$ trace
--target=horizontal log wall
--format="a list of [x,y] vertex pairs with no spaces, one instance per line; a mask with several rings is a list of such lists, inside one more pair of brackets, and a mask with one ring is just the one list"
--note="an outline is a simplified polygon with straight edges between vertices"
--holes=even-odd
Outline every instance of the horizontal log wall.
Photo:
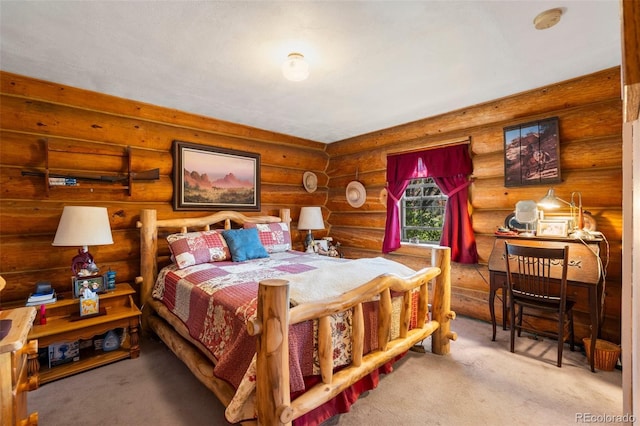
[[[385,183],[386,154],[432,146],[447,141],[472,138],[471,148],[474,165],[474,182],[470,190],[473,221],[480,257],[480,265],[453,265],[452,274],[454,311],[480,319],[487,319],[488,273],[486,265],[493,242],[493,232],[519,200],[542,197],[548,186],[506,188],[503,184],[503,127],[553,116],[560,118],[562,183],[554,185],[559,196],[567,199],[571,191],[582,191],[585,208],[592,212],[611,245],[603,337],[618,342],[620,323],[621,215],[621,109],[619,67],[446,114],[346,140],[326,146],[311,141],[33,79],[0,71],[0,274],[9,281],[0,302],[18,300],[27,296],[36,280],[50,280],[58,291],[69,290],[69,263],[76,249],[50,246],[63,205],[103,205],[109,209],[115,244],[91,248],[100,267],[116,269],[119,280],[131,282],[139,272],[139,242],[135,223],[141,208],[158,208],[160,218],[190,216],[193,212],[174,212],[172,206],[172,141],[177,139],[212,146],[261,153],[262,214],[275,214],[280,207],[291,207],[294,226],[301,205],[322,205],[330,227],[327,231],[340,243],[348,257],[367,257],[380,255],[385,219],[385,206],[381,193]],[[86,146],[98,150],[118,150],[131,146],[133,171],[160,168],[160,180],[134,182],[131,197],[116,185],[83,184],[78,188],[53,188],[47,197],[43,178],[20,176],[23,169],[41,169],[45,167],[44,140],[59,146]],[[82,160],[72,156],[57,158],[56,166],[76,172],[107,174],[127,170],[122,162],[95,155]],[[345,200],[344,187],[357,175],[367,188],[367,201],[360,209],[352,209]],[[422,248],[408,246],[388,256],[418,268],[426,263]],[[310,195],[301,186],[302,173],[310,169],[319,177],[318,190]],[[578,335],[588,335],[586,314],[578,315]],[[301,247],[300,233],[293,232],[296,246]]]
[[[430,147],[446,142],[469,139],[474,168],[470,197],[472,219],[480,260],[478,265],[452,264],[452,309],[461,314],[489,321],[488,299],[489,279],[487,263],[495,238],[493,233],[520,200],[542,198],[549,186],[504,187],[504,152],[503,128],[549,117],[559,117],[562,183],[553,185],[559,197],[568,200],[572,191],[581,191],[585,209],[591,212],[597,221],[598,230],[604,233],[610,244],[610,262],[607,268],[605,314],[602,337],[618,343],[620,338],[621,250],[622,198],[622,106],[620,86],[620,68],[611,69],[478,105],[330,144],[327,149],[330,159],[327,171],[331,235],[342,244],[343,250],[348,257],[380,256],[384,231],[386,206],[381,195],[386,179],[386,158],[388,154]],[[356,170],[360,181],[367,187],[367,202],[357,210],[347,204],[344,191],[348,182],[355,179]],[[388,256],[411,266],[422,267],[427,260],[419,247],[406,246]],[[576,332],[580,338],[589,335],[585,293],[577,292],[579,299]]]
[[[172,177],[173,162],[171,150],[173,139],[212,146],[261,154],[261,214],[277,214],[279,208],[290,207],[294,226],[302,205],[325,205],[328,191],[325,171],[328,161],[324,144],[168,109],[6,73],[0,71],[0,273],[8,283],[0,298],[2,303],[25,299],[39,280],[51,281],[58,292],[71,290],[70,263],[78,248],[50,246],[64,205],[106,206],[108,210],[115,244],[89,248],[101,270],[111,268],[117,272],[117,280],[132,282],[139,273],[139,233],[135,226],[141,208],[157,208],[159,218],[205,215],[211,212],[175,212],[172,207],[173,186]],[[109,151],[123,152],[126,147],[131,147],[132,171],[160,168],[160,180],[133,182],[131,196],[118,184],[110,184],[81,182],[79,187],[53,188],[46,196],[44,177],[21,176],[22,170],[45,170],[45,139],[52,145],[71,151],[80,147],[88,148],[95,154],[51,155],[50,166],[75,174],[93,174],[104,175],[127,172],[127,165],[123,158],[97,155]],[[318,175],[318,190],[311,194],[303,189],[302,176],[307,169]],[[301,235],[293,230],[294,242],[301,248]]]

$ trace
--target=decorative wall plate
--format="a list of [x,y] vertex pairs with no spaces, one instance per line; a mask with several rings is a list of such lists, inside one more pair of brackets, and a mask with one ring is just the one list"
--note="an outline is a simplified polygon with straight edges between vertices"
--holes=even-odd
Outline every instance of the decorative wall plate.
[[583,213],[584,225],[584,230],[592,232],[596,231],[597,225],[595,218],[588,212],[584,211]]

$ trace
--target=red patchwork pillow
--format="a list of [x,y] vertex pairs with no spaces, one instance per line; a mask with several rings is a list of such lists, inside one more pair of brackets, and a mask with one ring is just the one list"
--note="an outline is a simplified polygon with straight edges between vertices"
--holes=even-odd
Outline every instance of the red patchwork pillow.
[[219,261],[230,260],[231,258],[229,249],[225,240],[219,232],[214,231],[206,231],[172,234],[167,237],[170,249],[176,264],[180,269],[199,264]]
[[291,249],[291,235],[287,223],[281,222],[276,223],[267,223],[263,224],[247,223],[243,224],[244,228],[257,228],[260,241],[267,251],[269,253],[283,252]]

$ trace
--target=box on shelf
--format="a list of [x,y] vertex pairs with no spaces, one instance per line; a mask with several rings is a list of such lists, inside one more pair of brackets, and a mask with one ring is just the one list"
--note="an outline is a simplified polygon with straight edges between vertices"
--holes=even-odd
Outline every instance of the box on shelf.
[[85,291],[80,297],[80,316],[94,315],[99,313],[99,298],[96,292],[90,291]]
[[49,367],[51,367],[79,360],[79,343],[76,339],[76,341],[66,342],[58,344],[53,344],[49,345]]

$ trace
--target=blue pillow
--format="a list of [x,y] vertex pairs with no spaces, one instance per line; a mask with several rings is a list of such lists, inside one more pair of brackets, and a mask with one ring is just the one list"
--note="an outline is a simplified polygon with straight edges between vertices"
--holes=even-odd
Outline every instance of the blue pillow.
[[226,241],[230,251],[233,262],[240,262],[252,259],[269,257],[268,253],[260,241],[257,228],[250,228],[246,229],[238,229],[226,230],[221,233]]

